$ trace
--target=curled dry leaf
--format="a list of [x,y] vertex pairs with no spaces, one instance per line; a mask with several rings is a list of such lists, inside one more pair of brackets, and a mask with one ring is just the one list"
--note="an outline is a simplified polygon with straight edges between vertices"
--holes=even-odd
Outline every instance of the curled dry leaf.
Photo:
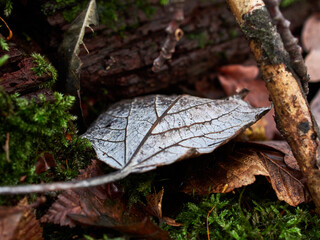
[[308,19],[305,23],[302,32],[302,42],[304,47],[306,51],[309,51],[313,49],[320,49],[320,37],[319,33],[320,25],[320,14],[318,13],[316,13],[311,16]]
[[162,165],[167,165],[179,160],[200,154],[208,153],[227,142],[247,127],[255,122],[270,109],[266,108],[253,108],[238,95],[222,100],[214,100],[186,95],[176,96],[168,96],[154,95],[121,102],[113,106],[99,117],[83,136],[91,141],[99,159],[116,169],[125,169],[130,172],[145,172]]
[[[229,65],[220,68],[218,78],[225,92],[228,96],[235,94],[244,88],[248,89],[249,91],[248,95],[244,99],[248,101],[252,106],[257,107],[265,107],[270,106],[269,95],[268,91],[265,85],[264,81],[257,78],[259,70],[256,66]],[[274,135],[278,133],[275,122],[273,118],[274,111],[273,109],[263,117],[257,124],[263,128],[266,139],[273,139]]]
[[202,194],[208,194],[208,190],[212,193],[229,192],[237,188],[251,184],[255,181],[255,176],[259,175],[268,176],[279,200],[283,200],[292,206],[296,206],[303,202],[309,201],[309,195],[305,187],[301,172],[294,157],[287,143],[280,141],[268,141],[266,142],[246,144],[245,145],[237,144],[234,151],[228,155],[218,159],[207,169],[202,169],[188,179],[182,191],[189,194],[195,193]]
[[[109,187],[114,182],[105,185],[82,189],[68,190],[59,195],[58,199],[41,219],[42,222],[49,222],[66,226],[74,227],[77,224],[91,225],[90,226],[111,228],[125,234],[140,237],[144,237],[148,239],[169,239],[169,236],[167,232],[163,231],[151,221],[144,206],[136,205],[129,206],[129,205],[123,197],[123,195],[115,194],[110,194]],[[84,171],[79,175],[78,179],[82,179],[100,176],[103,172],[100,167],[101,162],[97,161],[93,161],[93,163]]]
[[26,198],[23,198],[17,206],[13,207],[6,207],[0,206],[0,239],[3,240],[42,240],[42,229],[39,222],[34,215],[32,207],[29,206]]
[[98,16],[96,4],[96,0],[91,0],[88,5],[86,9],[76,18],[67,31],[64,36],[64,38],[59,50],[62,56],[64,56],[67,62],[68,68],[66,88],[66,91],[76,96],[78,91],[80,90],[80,86],[79,71],[82,64],[78,56],[80,49],[80,45],[83,44],[83,39],[85,32],[86,27],[91,29],[90,25],[98,25]]
[[161,221],[165,222],[167,225],[174,226],[183,226],[183,224],[179,223],[177,223],[174,219],[167,217],[163,217],[162,214],[162,201],[164,192],[164,188],[163,188],[157,193],[151,193],[146,196],[147,205],[146,209],[151,215],[156,217]]

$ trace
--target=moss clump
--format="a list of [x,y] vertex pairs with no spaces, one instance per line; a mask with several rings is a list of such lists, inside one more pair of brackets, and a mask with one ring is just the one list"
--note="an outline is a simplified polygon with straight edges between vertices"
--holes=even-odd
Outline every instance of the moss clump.
[[294,3],[300,1],[298,0],[282,0],[280,6],[284,8],[289,6]]
[[192,40],[196,40],[198,44],[198,47],[202,49],[206,47],[208,45],[212,45],[213,43],[213,42],[210,38],[207,32],[205,31],[201,31],[203,32],[195,33],[187,35],[187,39],[188,38]]
[[[5,51],[9,51],[9,47],[7,43],[4,38],[0,37],[0,48]],[[0,57],[0,67],[9,59],[9,55],[8,54],[4,54],[4,55]]]
[[[3,146],[5,151],[0,152],[0,174],[1,176],[0,185],[15,185],[19,184],[22,178],[24,183],[38,183],[42,181],[64,180],[76,177],[79,169],[84,168],[89,162],[93,153],[87,140],[78,137],[72,123],[75,118],[68,111],[74,103],[74,97],[70,96],[64,96],[58,92],[54,93],[54,100],[49,102],[43,95],[39,95],[37,99],[33,99],[29,101],[23,98],[19,98],[17,94],[9,95],[0,88],[0,144]],[[38,175],[35,171],[35,164],[38,158],[44,151],[52,154],[57,164],[57,167]]]
[[13,7],[13,3],[12,0],[0,0],[0,6],[2,7],[4,16],[8,17],[9,16],[11,15]]
[[250,200],[246,203],[251,205],[249,210],[244,208],[240,205],[241,197],[239,202],[230,194],[213,194],[209,197],[204,199],[198,204],[190,202],[186,204],[183,210],[177,217],[176,221],[184,224],[180,228],[168,226],[164,227],[171,235],[172,239],[182,240],[183,239],[207,239],[206,219],[209,211],[212,210],[208,218],[209,228],[209,234],[212,239],[318,239],[320,236],[320,231],[318,227],[320,223],[320,219],[315,215],[310,214],[308,207],[300,208],[301,207],[294,208],[284,203],[277,201],[264,202],[260,203]]
[[[100,21],[102,23],[113,29],[123,33],[126,28],[130,28],[136,26],[138,22],[137,15],[138,17],[138,11],[143,11],[147,17],[152,17],[156,9],[151,5],[149,0],[139,0],[135,1],[125,0],[124,1],[114,0],[105,1],[101,0],[97,0],[97,5]],[[88,1],[64,0],[57,0],[48,2],[42,5],[42,10],[46,15],[50,15],[59,10],[63,10],[63,15],[66,21],[70,22],[75,19],[78,14],[87,6]],[[134,24],[128,27],[125,23],[125,18],[127,18],[127,12],[130,8],[130,17],[135,19]],[[168,2],[165,0],[160,3],[165,4]]]
[[37,53],[32,53],[31,56],[33,58],[33,62],[37,65],[36,66],[32,68],[32,69],[36,75],[41,76],[44,74],[47,74],[51,76],[52,78],[51,80],[46,82],[39,86],[42,87],[52,87],[56,81],[58,76],[56,69],[48,62],[46,60],[43,56]]

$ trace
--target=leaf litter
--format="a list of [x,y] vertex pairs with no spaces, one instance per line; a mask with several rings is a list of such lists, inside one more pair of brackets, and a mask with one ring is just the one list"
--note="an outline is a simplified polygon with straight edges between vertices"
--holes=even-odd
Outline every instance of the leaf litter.
[[17,206],[12,207],[8,207],[0,206],[0,240],[18,240],[22,239],[27,240],[43,240],[42,235],[42,228],[40,224],[39,220],[36,219],[32,206],[28,205],[27,198],[23,198]]
[[255,176],[259,175],[266,176],[268,180],[271,184],[279,200],[283,200],[292,206],[296,206],[301,203],[310,201],[310,197],[305,185],[301,172],[293,155],[288,144],[283,141],[264,141],[260,142],[236,143],[231,152],[228,148],[210,164],[203,168],[198,169],[188,175],[182,191],[188,194],[195,194],[206,195],[210,193],[219,193],[230,192],[237,188],[251,184],[257,180]]
[[[59,195],[57,200],[52,205],[47,214],[42,217],[41,222],[49,222],[66,226],[74,227],[78,224],[106,228],[110,228],[131,236],[142,237],[149,239],[169,239],[168,233],[160,229],[155,223],[150,220],[150,214],[148,210],[151,203],[147,206],[137,203],[133,205],[129,205],[128,201],[121,195],[117,195],[115,196],[109,193],[107,186],[114,183],[110,183],[108,184],[91,188],[68,190]],[[82,179],[90,177],[96,177],[102,175],[101,162],[94,160],[88,168],[79,175],[78,179]],[[157,211],[161,211],[159,207]],[[151,200],[151,194],[149,198]]]

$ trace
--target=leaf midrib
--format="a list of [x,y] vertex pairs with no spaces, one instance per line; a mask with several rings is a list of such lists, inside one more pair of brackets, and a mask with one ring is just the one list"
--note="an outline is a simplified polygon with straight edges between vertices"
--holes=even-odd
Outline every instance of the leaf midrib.
[[[154,129],[159,123],[167,114],[172,108],[184,95],[180,95],[182,96],[178,96],[163,113],[159,118],[157,115],[156,109],[155,108],[155,113],[157,117],[157,119],[149,130],[145,135],[141,142],[140,143],[137,147],[135,151],[132,155],[130,159],[125,166],[127,166],[130,164],[131,164],[133,158],[135,157],[151,134],[151,133]],[[158,96],[157,94],[155,97],[155,103],[154,103],[156,106],[156,101]],[[127,139],[125,139],[125,146],[127,143]],[[128,117],[128,122],[129,124],[129,119],[130,115]],[[127,126],[126,128],[126,136],[127,134]]]

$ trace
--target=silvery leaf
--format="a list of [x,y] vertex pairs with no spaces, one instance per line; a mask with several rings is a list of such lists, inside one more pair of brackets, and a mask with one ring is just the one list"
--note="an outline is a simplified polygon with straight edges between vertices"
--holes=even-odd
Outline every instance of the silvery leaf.
[[237,135],[244,129],[257,121],[270,108],[253,108],[238,95],[222,100],[215,100],[186,95],[172,96],[153,95],[120,102],[112,106],[96,120],[83,136],[91,142],[97,154],[98,159],[117,169],[123,169],[130,165],[130,172],[145,172],[162,165],[167,165],[182,159],[200,154],[210,153]]

